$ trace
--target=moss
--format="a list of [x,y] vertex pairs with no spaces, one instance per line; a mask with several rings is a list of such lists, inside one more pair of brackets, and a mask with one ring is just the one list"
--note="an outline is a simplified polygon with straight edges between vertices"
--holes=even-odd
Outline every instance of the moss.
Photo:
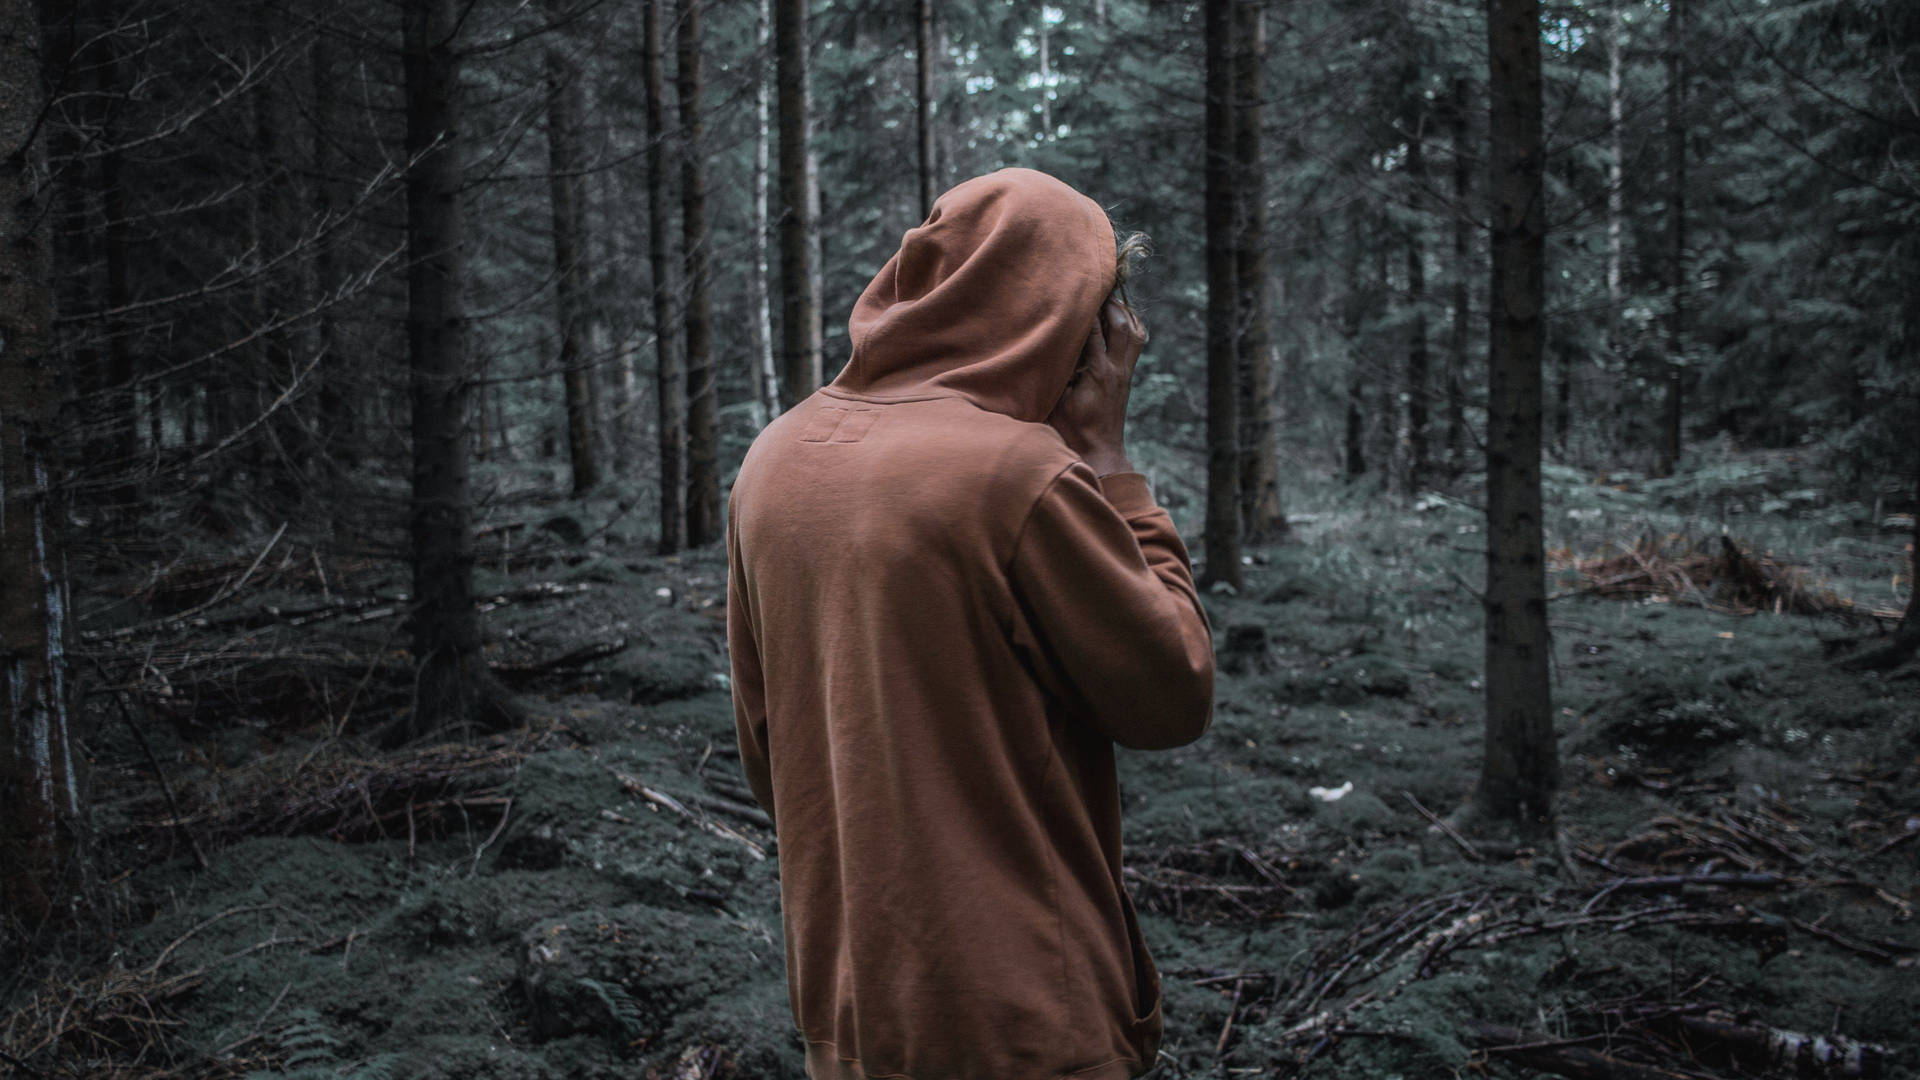
[[[123,885],[140,922],[121,935],[122,962],[143,963],[197,925],[169,966],[211,968],[199,990],[179,1002],[182,1040],[211,1050],[251,1030],[285,989],[259,1045],[313,1055],[306,1076],[372,1074],[485,1080],[662,1076],[687,1047],[723,1046],[728,1078],[801,1076],[801,1047],[786,996],[777,859],[761,859],[626,790],[616,771],[678,796],[706,791],[694,768],[727,773],[733,722],[711,600],[725,579],[717,550],[670,559],[612,550],[563,572],[577,580],[621,579],[592,598],[583,626],[627,621],[657,642],[606,661],[591,691],[546,700],[586,744],[538,751],[513,778],[508,823],[486,848],[492,818],[433,842],[257,838],[216,852],[206,872],[179,859],[135,872]],[[1215,726],[1200,742],[1168,752],[1118,751],[1128,859],[1217,837],[1289,854],[1284,918],[1184,922],[1143,909],[1142,928],[1164,979],[1167,1052],[1192,1076],[1209,1069],[1232,992],[1193,981],[1215,972],[1297,973],[1315,948],[1424,899],[1472,885],[1533,897],[1561,887],[1560,910],[1576,909],[1605,876],[1577,885],[1547,860],[1471,862],[1409,805],[1402,789],[1442,816],[1465,798],[1479,769],[1484,725],[1479,608],[1453,577],[1476,578],[1477,556],[1420,539],[1475,521],[1447,502],[1413,513],[1376,494],[1298,493],[1325,513],[1250,568],[1243,593],[1206,598],[1216,622],[1266,625],[1277,670],[1219,679]],[[1576,597],[1555,603],[1555,699],[1563,765],[1558,808],[1567,843],[1599,853],[1664,814],[1786,808],[1809,846],[1909,902],[1920,887],[1920,845],[1872,853],[1920,813],[1910,764],[1920,752],[1920,704],[1912,685],[1838,672],[1821,655],[1818,621]],[[1870,961],[1810,934],[1651,926],[1619,934],[1595,925],[1453,951],[1435,971],[1356,1015],[1368,1030],[1323,1048],[1307,1071],[1322,1076],[1444,1078],[1468,1069],[1467,1017],[1530,1028],[1588,1023],[1593,1002],[1675,992],[1753,1009],[1756,1021],[1809,1032],[1839,1031],[1891,1045],[1902,1063],[1920,1055],[1910,1020],[1920,1005],[1910,969]],[[1866,890],[1821,889],[1740,897],[1750,911],[1795,918],[1862,939],[1912,939],[1895,906]],[[1671,529],[1652,498],[1567,476],[1550,483],[1550,503],[1602,510],[1595,522],[1552,514],[1550,544],[1597,548],[1616,515]],[[1228,1044],[1227,1068],[1271,1067],[1299,1048],[1280,1036],[1299,1016],[1263,1016],[1250,982]],[[578,963],[542,1005],[528,994],[522,949],[558,925]],[[1890,545],[1809,534],[1866,596],[1892,575]],[[138,775],[145,763],[111,725],[97,752]],[[532,635],[555,611],[528,605],[496,619]],[[1660,791],[1625,781],[1630,774],[1700,789]],[[1352,780],[1355,789],[1332,803],[1308,793]],[[160,730],[157,750],[170,763],[179,748]],[[1397,966],[1365,986],[1386,986],[1406,972]]]

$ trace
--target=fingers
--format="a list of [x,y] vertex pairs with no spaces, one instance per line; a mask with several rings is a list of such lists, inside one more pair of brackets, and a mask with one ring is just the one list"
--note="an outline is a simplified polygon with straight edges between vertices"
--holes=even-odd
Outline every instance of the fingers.
[[[1125,334],[1136,345],[1143,346],[1147,343],[1149,336],[1144,325],[1130,306],[1115,298],[1110,298],[1106,303],[1103,311],[1110,331],[1117,330]],[[1107,344],[1109,351],[1117,351],[1120,342],[1110,340]]]
[[1091,328],[1081,354],[1080,366],[1084,367],[1099,363],[1105,357],[1106,349],[1103,330],[1097,320]]

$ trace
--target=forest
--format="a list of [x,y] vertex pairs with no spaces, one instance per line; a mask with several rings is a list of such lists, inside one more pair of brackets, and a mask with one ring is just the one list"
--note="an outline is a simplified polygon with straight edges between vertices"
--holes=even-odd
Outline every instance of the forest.
[[1153,1076],[1695,1078],[1920,1076],[1920,5],[1906,0],[232,0],[0,0],[0,1076],[30,1078],[748,1078],[805,1076],[785,978],[776,833],[740,773],[727,658],[726,493],[754,436],[841,370],[853,302],[942,190],[1008,165],[1057,175],[1152,244],[1127,288],[1152,337],[1133,378],[1127,450],[1188,543],[1217,653],[1215,716],[1203,740],[1162,754],[1121,753],[1127,884],[1166,984],[1166,1035]]

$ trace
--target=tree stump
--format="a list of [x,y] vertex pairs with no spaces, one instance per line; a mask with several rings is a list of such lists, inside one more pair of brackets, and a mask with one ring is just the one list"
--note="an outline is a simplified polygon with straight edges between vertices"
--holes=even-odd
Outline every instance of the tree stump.
[[1220,670],[1232,674],[1262,673],[1272,671],[1275,665],[1267,629],[1263,624],[1241,623],[1229,625],[1226,629],[1226,637],[1218,657]]

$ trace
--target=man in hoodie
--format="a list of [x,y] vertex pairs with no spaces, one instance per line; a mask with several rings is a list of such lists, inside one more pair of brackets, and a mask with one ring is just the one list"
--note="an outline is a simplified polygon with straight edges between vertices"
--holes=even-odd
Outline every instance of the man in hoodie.
[[941,195],[860,297],[850,319],[852,355],[839,376],[769,424],[749,448],[728,499],[728,628],[737,733],[744,774],[777,828],[788,994],[813,1080],[1126,1080],[1153,1067],[1163,1032],[1160,979],[1122,879],[1121,810],[1113,746],[1155,751],[1194,742],[1212,722],[1212,635],[1181,539],[1123,450],[1123,425],[1130,378],[1146,332],[1113,293],[1118,275],[1114,231],[1100,205],[1045,172],[1010,167],[963,182]]

